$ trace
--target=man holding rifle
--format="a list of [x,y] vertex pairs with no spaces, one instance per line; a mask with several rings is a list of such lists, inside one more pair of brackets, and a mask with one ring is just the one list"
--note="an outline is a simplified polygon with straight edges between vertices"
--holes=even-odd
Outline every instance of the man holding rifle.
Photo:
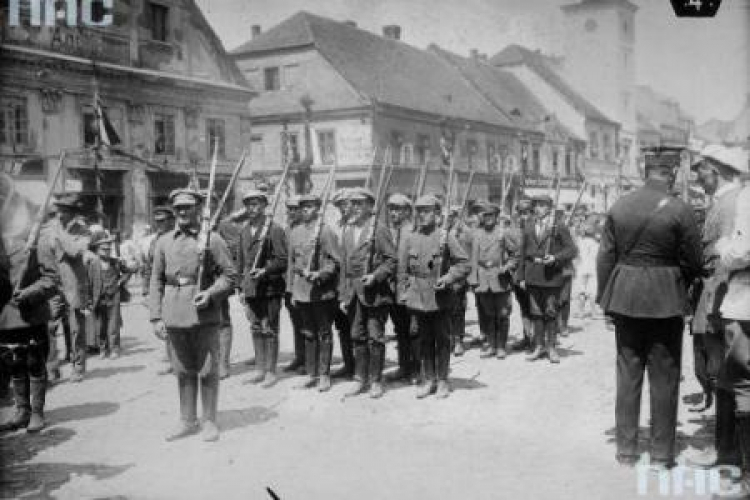
[[[169,442],[197,433],[200,428],[196,412],[199,381],[203,414],[203,441],[216,441],[220,437],[216,422],[219,382],[218,370],[219,354],[219,329],[221,322],[221,302],[234,290],[235,270],[226,242],[217,234],[204,234],[199,224],[199,210],[204,197],[192,189],[180,189],[172,192],[169,197],[177,218],[177,227],[160,238],[156,243],[149,294],[150,316],[156,336],[163,340],[169,337],[173,367],[178,379],[181,421],[175,430],[165,437]],[[206,237],[208,246],[205,253],[201,255]]]
[[310,194],[300,196],[301,223],[293,228],[289,236],[289,250],[288,254],[291,284],[290,288],[292,305],[297,308],[305,341],[305,357],[307,378],[300,388],[311,388],[317,385],[319,392],[325,392],[331,389],[330,366],[333,346],[332,331],[332,324],[337,305],[337,282],[339,267],[339,247],[335,233],[330,227],[324,224],[319,213],[322,205],[321,197]]
[[534,199],[536,217],[532,223],[526,225],[521,237],[521,259],[519,273],[523,280],[518,284],[528,291],[530,314],[532,321],[534,350],[527,358],[530,362],[539,359],[547,352],[550,363],[559,363],[559,356],[556,349],[557,321],[560,304],[560,295],[565,279],[563,271],[565,266],[575,258],[577,253],[576,247],[566,226],[555,219],[552,199],[546,195],[540,195]]
[[342,250],[342,266],[339,290],[339,298],[342,310],[347,312],[351,326],[351,334],[354,344],[355,370],[355,384],[346,396],[355,396],[365,391],[369,382],[371,397],[377,399],[383,396],[382,374],[385,358],[385,327],[389,306],[393,304],[392,280],[396,270],[396,249],[388,229],[378,222],[378,212],[382,207],[387,186],[381,181],[378,201],[370,190],[363,188],[355,188],[350,192],[351,216],[350,225],[344,232]]
[[398,264],[398,300],[410,310],[416,330],[421,342],[420,351],[425,380],[415,396],[421,399],[437,391],[437,398],[447,398],[450,392],[448,380],[450,353],[450,315],[455,297],[451,287],[455,283],[466,278],[469,272],[468,256],[457,240],[447,230],[447,226],[440,228],[437,223],[441,213],[442,203],[433,195],[423,195],[415,203],[417,229],[408,235],[399,255]]
[[279,349],[279,325],[282,298],[286,289],[284,277],[288,262],[286,235],[283,229],[271,221],[264,239],[262,230],[268,223],[267,218],[272,216],[265,214],[268,201],[266,193],[258,190],[250,190],[243,195],[243,202],[246,211],[247,221],[240,234],[238,260],[238,268],[242,274],[242,288],[247,318],[250,323],[256,360],[256,369],[250,380],[253,383],[262,383],[262,387],[267,388],[273,386],[277,380],[276,371]]

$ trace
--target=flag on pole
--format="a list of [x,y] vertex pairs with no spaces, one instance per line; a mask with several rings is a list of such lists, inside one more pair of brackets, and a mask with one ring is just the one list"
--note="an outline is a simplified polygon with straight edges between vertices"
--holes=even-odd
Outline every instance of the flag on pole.
[[121,141],[106,112],[101,98],[97,89],[95,87],[94,94],[94,111],[96,123],[98,147],[103,145],[110,147],[121,144]]

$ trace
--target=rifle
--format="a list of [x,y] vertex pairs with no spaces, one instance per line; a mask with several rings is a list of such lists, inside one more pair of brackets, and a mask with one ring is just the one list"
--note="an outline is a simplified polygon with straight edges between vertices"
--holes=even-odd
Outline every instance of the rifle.
[[258,250],[255,255],[251,271],[255,271],[258,267],[260,263],[260,259],[266,244],[270,230],[272,220],[275,215],[281,196],[282,189],[284,189],[291,167],[293,161],[289,160],[284,167],[284,169],[277,185],[270,211],[259,234],[258,240],[260,245]]
[[447,190],[444,202],[443,216],[441,234],[439,255],[441,256],[440,261],[440,266],[439,275],[441,276],[448,272],[449,266],[448,252],[449,220],[451,201],[453,189],[453,184],[455,176],[455,152],[451,152],[448,181]]
[[428,161],[426,161],[421,165],[420,169],[416,187],[414,195],[415,200],[423,194],[426,182],[427,176]]
[[219,223],[221,214],[230,194],[234,187],[244,164],[247,153],[244,149],[241,157],[234,169],[229,182],[217,206],[210,225],[212,230],[216,229]]
[[557,208],[559,201],[560,192],[561,184],[561,179],[559,171],[556,174],[555,178],[557,181],[557,185],[555,189],[554,198],[552,209],[551,219],[551,229],[550,234],[546,242],[546,246],[545,255],[550,255],[551,245],[553,240],[556,235],[557,226],[556,215]]
[[53,192],[62,172],[67,151],[63,150],[59,155],[58,166],[53,179],[50,184],[43,203],[40,207],[33,222],[32,227],[25,243],[24,251],[26,258],[22,266],[18,281],[14,287],[14,294],[18,292],[28,285],[27,280],[27,275],[30,269],[34,268],[37,258],[37,246],[43,220],[47,213],[48,208]]
[[469,199],[470,194],[472,189],[475,175],[476,171],[472,171],[469,175],[465,192],[461,203],[461,207],[459,215],[462,215],[466,210]]
[[[322,234],[324,213],[319,213],[313,235],[313,252],[308,263],[306,271],[309,272],[313,271],[313,263],[318,260],[319,256],[320,239]],[[335,177],[338,164],[337,160],[335,159],[331,167],[323,192],[321,199],[321,210],[324,211],[327,205],[335,183]]]
[[572,208],[571,212],[566,221],[566,226],[570,226],[575,213],[579,205],[583,195],[587,186],[587,181],[584,179],[582,182],[574,204]]
[[368,258],[366,270],[365,274],[369,274],[373,271],[375,256],[375,244],[379,215],[384,205],[387,198],[387,191],[389,187],[394,168],[393,163],[389,161],[388,170],[382,172],[376,195],[375,209],[372,216],[373,218],[367,241],[369,242]]
[[202,291],[204,283],[204,276],[206,269],[210,251],[211,219],[211,198],[214,188],[215,174],[217,163],[218,139],[215,139],[213,152],[209,174],[209,181],[207,193],[207,198],[204,202],[201,219],[201,226],[198,238],[199,244],[199,265],[197,277],[197,288],[198,292]]

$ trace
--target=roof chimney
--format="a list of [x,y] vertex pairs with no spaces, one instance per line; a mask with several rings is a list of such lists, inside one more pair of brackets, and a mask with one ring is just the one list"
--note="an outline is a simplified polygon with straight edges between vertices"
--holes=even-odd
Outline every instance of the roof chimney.
[[252,39],[254,39],[258,37],[261,33],[262,32],[261,25],[252,25],[251,27],[251,31]]
[[388,25],[383,27],[383,36],[386,38],[396,40],[400,40],[402,31],[401,26],[397,25]]
[[350,27],[355,28],[357,27],[357,23],[355,21],[351,20],[347,20],[342,23]]

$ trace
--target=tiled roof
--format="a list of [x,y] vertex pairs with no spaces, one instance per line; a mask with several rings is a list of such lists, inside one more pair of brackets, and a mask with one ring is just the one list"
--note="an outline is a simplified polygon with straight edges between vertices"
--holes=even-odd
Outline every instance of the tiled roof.
[[490,63],[498,67],[524,65],[528,67],[558,91],[570,105],[588,118],[617,125],[617,123],[607,117],[591,103],[582,96],[578,92],[544,61],[544,56],[521,46],[513,44],[508,46],[490,59]]
[[431,114],[468,120],[512,128],[516,124],[501,112],[491,106],[452,68],[436,54],[339,22],[305,12],[300,12],[232,52],[235,56],[286,48],[309,46],[316,48],[322,55],[365,101],[376,102]]

